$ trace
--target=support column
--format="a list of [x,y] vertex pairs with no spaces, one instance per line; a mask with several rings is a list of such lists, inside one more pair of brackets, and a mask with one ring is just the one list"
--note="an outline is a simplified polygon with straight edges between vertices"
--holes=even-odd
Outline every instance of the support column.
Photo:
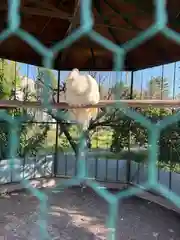
[[[58,132],[59,128],[59,122],[60,121],[56,120],[56,134],[55,147],[55,151],[54,160],[53,173],[55,177],[57,175],[58,161],[58,142],[59,136],[58,138],[59,130]],[[60,85],[60,69],[58,72],[58,79],[57,94],[57,103],[59,103],[59,99]]]
[[[127,184],[129,184],[131,180],[130,177],[131,179],[131,161],[129,158],[127,161],[127,170],[126,175],[127,173],[126,177],[127,175]],[[133,92],[134,76],[134,71],[131,72],[131,77],[130,92],[130,97],[128,98],[133,99]],[[131,137],[131,132],[129,131],[128,147],[128,151],[130,151]],[[129,122],[129,130],[131,127],[131,119]]]

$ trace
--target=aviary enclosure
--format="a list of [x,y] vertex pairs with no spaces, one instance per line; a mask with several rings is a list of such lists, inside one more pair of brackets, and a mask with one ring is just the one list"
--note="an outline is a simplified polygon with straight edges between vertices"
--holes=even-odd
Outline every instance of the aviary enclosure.
[[[179,87],[179,14],[180,4],[177,0],[137,1],[133,0],[119,1],[112,0],[94,1],[72,1],[67,0],[57,1],[11,0],[0,4],[1,17],[0,72],[0,172],[1,189],[0,208],[0,236],[4,239],[136,239],[180,239],[179,216],[180,189],[179,184],[179,157],[180,151],[179,136],[180,132],[179,117],[180,94]],[[80,158],[78,152],[81,136],[76,124],[68,120],[68,110],[71,106],[59,101],[60,95],[66,89],[65,82],[68,72],[73,68],[78,68],[94,77],[99,83],[101,99],[97,106],[82,106],[87,107],[98,107],[99,111],[97,119],[91,122],[88,130],[86,154]]]

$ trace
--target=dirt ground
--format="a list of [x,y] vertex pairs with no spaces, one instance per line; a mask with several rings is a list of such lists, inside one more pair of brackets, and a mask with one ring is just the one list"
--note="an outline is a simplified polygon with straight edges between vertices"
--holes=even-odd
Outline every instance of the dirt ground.
[[[105,226],[105,222],[108,215],[108,206],[106,202],[89,189],[85,189],[83,192],[79,189],[68,189],[61,193],[54,193],[48,197],[48,231],[51,240],[59,239],[62,240],[100,240],[107,239],[106,236],[107,230]],[[135,198],[126,199],[122,201],[119,207],[119,220],[117,224],[117,240],[151,240],[155,239],[162,240],[180,240],[180,217],[171,211],[165,209],[153,203],[134,197]],[[0,240],[16,240],[14,239],[23,240],[38,240],[42,239],[39,234],[38,218],[39,204],[37,199],[27,193],[13,193],[12,195],[6,196],[0,198]]]

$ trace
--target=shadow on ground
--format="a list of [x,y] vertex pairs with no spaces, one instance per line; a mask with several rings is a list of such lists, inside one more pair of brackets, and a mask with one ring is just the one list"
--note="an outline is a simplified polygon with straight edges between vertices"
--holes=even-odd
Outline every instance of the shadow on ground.
[[[54,193],[49,196],[48,214],[47,219],[49,236],[51,240],[55,239],[68,240],[77,240],[81,239],[86,240],[101,240],[106,239],[107,230],[105,226],[106,219],[108,218],[108,204],[90,189],[86,189],[82,192],[78,189],[67,189],[63,192],[58,193]],[[117,239],[126,240],[149,240],[153,239],[164,240],[176,240],[180,239],[180,230],[179,225],[180,217],[173,212],[165,209],[153,203],[135,197],[123,200],[119,206],[119,218],[117,224]],[[39,231],[39,227],[37,224],[39,203],[36,198],[26,193],[18,193],[15,195],[0,197],[0,236],[6,235],[7,239],[36,239],[40,240]]]

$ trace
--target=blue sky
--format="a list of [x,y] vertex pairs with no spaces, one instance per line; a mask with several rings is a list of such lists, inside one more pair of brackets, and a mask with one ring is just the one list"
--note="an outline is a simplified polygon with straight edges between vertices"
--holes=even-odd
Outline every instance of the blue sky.
[[[148,83],[152,77],[162,76],[162,69],[164,69],[163,74],[164,77],[167,78],[169,85],[170,93],[172,97],[173,91],[174,73],[175,63],[171,63],[163,66],[161,66],[150,68],[143,70],[134,72],[134,89],[145,89]],[[131,75],[130,71],[127,76],[125,72],[98,72],[97,78],[97,82],[100,79],[104,79],[104,84],[107,86],[111,86],[117,82],[118,81],[126,81],[130,84],[131,79]],[[20,67],[20,74],[22,75],[29,76],[27,77],[35,80],[36,79],[37,71],[37,67],[32,65],[22,64],[24,63],[17,63]],[[174,89],[175,89],[175,95],[180,92],[180,62],[176,62],[176,73]],[[63,81],[65,80],[69,72],[65,71],[61,71],[60,74],[62,82]],[[57,71],[53,70],[54,73],[57,77]]]

